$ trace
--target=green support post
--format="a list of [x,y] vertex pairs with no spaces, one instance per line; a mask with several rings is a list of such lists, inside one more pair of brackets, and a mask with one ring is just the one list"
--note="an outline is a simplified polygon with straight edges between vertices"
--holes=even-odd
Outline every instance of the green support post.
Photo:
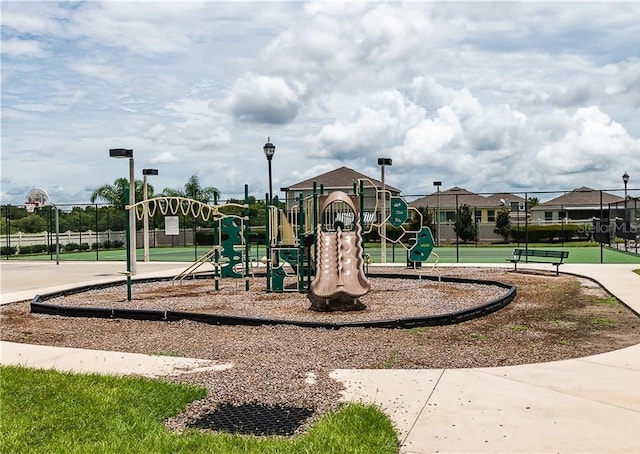
[[[299,292],[303,293],[304,291],[304,247],[304,222],[303,201],[302,194],[299,199],[298,238],[299,238],[298,245],[298,284]],[[305,274],[310,275],[310,270]]]
[[266,256],[266,275],[267,281],[266,286],[266,290],[268,293],[271,292],[271,270],[270,266],[271,258],[270,232],[270,218],[269,220],[270,211],[269,207],[270,207],[269,195],[265,193],[265,207],[266,213],[265,217],[266,223],[265,234]]
[[[244,225],[244,229],[243,233],[245,246],[245,290],[248,291],[249,289],[249,272],[250,264],[249,262],[250,258],[249,229],[249,212],[248,207],[243,210]],[[244,190],[245,195],[244,204],[248,206],[249,202],[248,184],[244,184]]]
[[[320,193],[318,194],[317,188],[317,184],[314,180],[313,186],[313,190],[312,194],[313,200],[313,209],[312,218],[313,222],[312,227],[312,234],[313,242],[312,242],[316,255],[318,250],[317,245],[317,236],[316,229],[319,221],[318,218],[318,196],[323,195],[324,191],[324,186],[322,183],[320,186]],[[309,289],[311,286],[311,272],[312,266],[311,262],[310,245],[309,249],[308,268],[308,273],[307,285]]]
[[[315,236],[315,229],[317,225],[318,221],[318,199],[317,184],[314,180],[313,185],[313,189],[312,193],[313,201],[313,230]],[[322,194],[323,187],[321,184],[321,192]],[[302,193],[300,197],[302,198]]]
[[[219,273],[220,269],[216,266],[214,269],[214,289],[219,292],[219,280],[220,276]],[[218,239],[219,227],[219,220],[217,220],[214,225],[213,230],[214,239],[213,244],[215,246],[219,245]],[[214,260],[217,265],[220,263],[220,258],[219,251],[216,249],[214,253]],[[214,191],[213,195],[214,199],[214,205],[218,205],[218,192]]]
[[[132,292],[131,273],[132,271],[131,254],[130,229],[131,231],[130,221],[130,217],[127,209],[125,209],[126,221],[125,227],[126,241],[126,252],[127,256],[126,265],[126,274],[127,296],[127,300],[130,301],[132,300]],[[126,187],[124,191],[124,198],[128,201],[130,196],[130,192],[129,187]]]

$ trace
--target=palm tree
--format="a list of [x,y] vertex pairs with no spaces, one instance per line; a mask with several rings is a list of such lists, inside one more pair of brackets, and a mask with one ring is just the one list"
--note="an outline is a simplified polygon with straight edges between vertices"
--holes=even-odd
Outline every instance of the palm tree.
[[[119,178],[115,180],[113,185],[104,185],[95,190],[92,194],[90,198],[91,203],[95,203],[96,200],[102,200],[120,209],[124,209],[125,205],[128,204],[128,200],[125,200],[125,189],[129,188],[130,183],[128,179],[124,178]],[[143,198],[143,181],[139,180],[135,180],[135,197],[136,201],[141,201]],[[154,190],[153,185],[147,184],[148,196],[149,198],[153,197]]]
[[[161,195],[172,197],[182,197],[195,200],[207,204],[212,201],[215,202],[220,195],[220,191],[214,187],[202,187],[198,176],[194,173],[185,184],[183,190],[178,190],[170,188],[164,188]],[[185,221],[185,227],[189,226],[193,228],[193,233],[195,239],[196,237],[196,230],[198,222],[196,218],[187,218]],[[209,224],[214,221],[210,220]]]
[[164,196],[179,197],[183,197],[196,200],[204,203],[208,203],[217,199],[220,195],[220,191],[214,187],[202,187],[198,175],[192,175],[184,186],[184,190],[178,190],[170,188],[165,188],[162,193]]

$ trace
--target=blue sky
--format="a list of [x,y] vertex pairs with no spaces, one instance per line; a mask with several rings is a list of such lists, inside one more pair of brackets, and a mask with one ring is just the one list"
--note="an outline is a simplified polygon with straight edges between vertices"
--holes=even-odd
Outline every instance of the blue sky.
[[150,180],[158,192],[166,187],[181,188],[191,175],[198,174],[203,185],[220,188],[223,199],[242,196],[244,184],[260,199],[268,189],[267,164],[261,148],[269,136],[276,147],[273,168],[275,190],[343,165],[379,178],[378,157],[392,157],[394,165],[385,172],[387,182],[408,194],[433,193],[432,181],[442,180],[444,189],[458,185],[477,192],[622,187],[621,174],[631,174],[630,187],[640,187],[640,3],[474,2],[328,2],[96,1],[56,2],[2,1],[2,203],[22,204],[29,188],[42,186],[56,203],[87,203],[94,189],[129,174],[126,162],[108,158],[108,148],[133,148],[138,179],[142,168],[157,168],[160,174]]

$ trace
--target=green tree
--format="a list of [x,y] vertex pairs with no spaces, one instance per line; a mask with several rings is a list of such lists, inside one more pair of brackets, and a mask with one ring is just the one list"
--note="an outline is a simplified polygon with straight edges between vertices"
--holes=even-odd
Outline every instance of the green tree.
[[205,203],[213,202],[216,198],[220,196],[220,191],[214,187],[202,187],[198,175],[192,175],[184,186],[183,190],[178,190],[170,188],[165,188],[162,192],[163,195],[173,197],[183,197],[199,201]]
[[496,218],[496,223],[493,232],[503,237],[504,241],[508,242],[509,237],[511,230],[511,225],[509,213],[509,210],[503,209],[498,212]]
[[476,226],[473,217],[474,212],[468,204],[464,204],[457,210],[456,220],[454,224],[454,230],[457,234],[460,240],[467,242],[475,240],[476,236]]
[[538,205],[539,205],[539,199],[536,197],[529,197],[528,200],[528,210],[530,210]]
[[[129,180],[125,178],[119,178],[115,180],[113,185],[104,185],[95,190],[90,197],[90,202],[94,203],[98,200],[108,203],[123,211],[129,200],[125,200],[125,189],[129,187]],[[135,180],[135,200],[139,201],[143,200],[143,180]],[[147,184],[148,197],[150,198],[154,196],[154,189],[152,185]]]
[[112,206],[101,206],[98,210],[98,231],[114,230],[119,231],[124,230],[126,222],[125,217],[125,213],[121,210],[119,210]]
[[47,231],[47,221],[38,214],[32,213],[16,221],[15,222],[15,227],[20,231],[27,233],[38,233],[42,232]]
[[[416,231],[422,227],[429,227],[434,235],[436,234],[432,213],[434,211],[427,206],[421,206],[416,208],[422,218],[418,215],[415,211],[411,210],[412,215],[408,222],[408,226],[411,231]],[[422,225],[419,224],[422,219],[422,224]]]
[[70,212],[63,212],[60,216],[60,231],[65,231],[69,230],[75,232],[82,232],[90,230],[96,230],[95,215],[95,210],[93,206],[88,206],[84,207],[78,206],[73,206]]
[[[172,197],[182,197],[198,201],[207,204],[211,202],[215,202],[220,195],[220,191],[214,187],[203,187],[200,182],[198,175],[196,174],[191,176],[182,189],[163,188],[162,195]],[[184,227],[193,227],[195,230],[199,223],[198,220],[191,217],[185,217],[184,222]],[[205,227],[212,226],[212,220],[205,223]]]
[[[255,226],[264,226],[265,224],[266,206],[264,201],[256,200],[255,196],[250,195],[247,201],[249,206],[248,213],[250,225]],[[229,208],[223,211],[227,214],[232,214],[241,215],[242,210]],[[231,198],[226,202],[229,203],[244,204],[244,200]]]
[[[20,226],[20,220],[30,215],[24,207],[12,205],[2,205],[0,212],[0,218],[2,221],[2,233],[16,233],[23,230]],[[38,210],[32,214],[39,215]]]

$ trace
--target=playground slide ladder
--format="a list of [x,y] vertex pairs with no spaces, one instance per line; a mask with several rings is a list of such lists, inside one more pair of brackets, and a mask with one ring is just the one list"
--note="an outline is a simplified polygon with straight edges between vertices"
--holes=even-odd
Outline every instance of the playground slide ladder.
[[220,252],[223,248],[220,246],[215,246],[195,262],[188,267],[173,278],[174,285],[176,281],[182,284],[182,280],[190,275],[194,274],[196,270],[206,262],[211,262],[211,260],[214,256],[216,252]]

